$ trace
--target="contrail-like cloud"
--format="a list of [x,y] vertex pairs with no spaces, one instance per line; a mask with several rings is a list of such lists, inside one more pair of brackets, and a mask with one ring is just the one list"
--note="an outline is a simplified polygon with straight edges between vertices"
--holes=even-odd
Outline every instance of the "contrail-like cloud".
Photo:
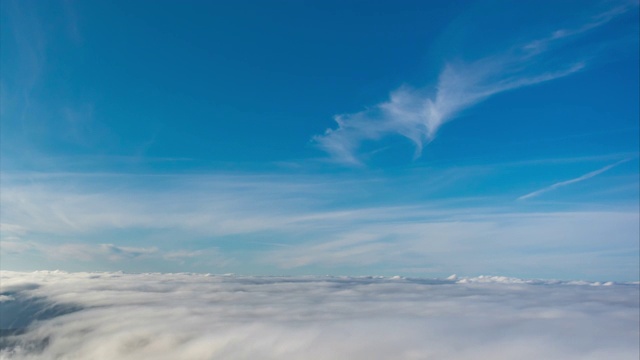
[[363,164],[358,152],[362,143],[369,141],[378,141],[387,136],[397,134],[409,139],[415,146],[414,159],[421,156],[423,146],[433,140],[442,125],[452,120],[464,110],[485,100],[495,94],[564,77],[584,69],[586,65],[585,59],[562,59],[554,50],[580,35],[593,30],[609,22],[627,11],[636,4],[629,3],[609,10],[593,17],[579,26],[568,29],[559,29],[545,37],[517,45],[499,54],[493,54],[471,62],[448,62],[441,72],[436,85],[419,88],[402,87],[392,92],[389,100],[357,113],[336,115],[334,118],[338,126],[334,129],[327,129],[324,134],[312,137],[312,141],[335,161],[347,165],[358,166]]
[[632,159],[625,159],[612,164],[611,164],[602,168],[588,173],[576,178],[560,182],[554,184],[544,188],[524,195],[517,198],[517,200],[524,200],[536,197],[544,193],[554,190],[558,188],[576,183],[587,180],[605,172],[623,163],[630,161]]

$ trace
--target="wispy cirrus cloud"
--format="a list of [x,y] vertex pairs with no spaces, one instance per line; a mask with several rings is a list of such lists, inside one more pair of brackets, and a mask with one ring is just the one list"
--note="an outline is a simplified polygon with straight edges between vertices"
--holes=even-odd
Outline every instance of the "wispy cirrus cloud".
[[524,195],[517,198],[517,200],[524,200],[536,197],[543,194],[548,192],[565,186],[584,181],[599,175],[623,163],[630,161],[632,159],[625,159],[612,164],[611,164],[599,169],[585,174],[576,178],[560,182],[555,183],[549,186],[544,188]]
[[414,158],[419,157],[425,144],[433,140],[442,125],[456,118],[462,111],[499,93],[553,80],[578,72],[587,66],[587,57],[559,55],[557,50],[579,36],[604,25],[638,4],[630,2],[591,17],[576,27],[559,29],[544,37],[513,46],[501,53],[488,55],[473,61],[449,61],[443,68],[435,85],[416,88],[405,86],[391,92],[389,100],[356,113],[335,115],[336,129],[327,129],[325,133],[313,137],[312,141],[335,161],[347,165],[358,166],[364,164],[358,151],[363,143],[378,140],[390,135],[399,135],[410,140],[415,147]]

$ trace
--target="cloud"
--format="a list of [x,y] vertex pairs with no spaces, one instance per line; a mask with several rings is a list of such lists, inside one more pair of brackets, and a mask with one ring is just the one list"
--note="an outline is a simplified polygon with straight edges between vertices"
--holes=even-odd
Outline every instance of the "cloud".
[[[3,239],[0,243],[0,250],[2,254],[15,256],[27,254],[42,256],[47,259],[58,261],[62,263],[76,262],[93,263],[97,261],[102,262],[106,261],[113,264],[130,264],[134,261],[148,260],[176,262],[183,265],[188,261],[200,266],[209,268],[214,267],[218,269],[232,263],[233,259],[222,255],[216,248],[210,247],[192,251],[186,250],[172,250],[167,248],[118,246],[113,244],[99,244],[71,242],[57,243],[51,243],[39,241],[25,241],[18,239]],[[40,263],[39,267],[44,266]]]
[[389,100],[356,113],[335,115],[336,129],[327,129],[325,133],[313,137],[312,141],[335,161],[348,165],[359,166],[363,163],[358,151],[364,143],[378,141],[390,135],[399,135],[410,140],[415,147],[414,158],[421,156],[423,146],[433,140],[442,125],[456,118],[462,111],[499,93],[564,77],[582,70],[586,65],[586,59],[558,55],[554,50],[573,38],[603,25],[629,10],[634,4],[629,4],[611,9],[592,18],[576,28],[556,30],[546,37],[514,46],[498,54],[492,54],[469,62],[457,61],[448,61],[440,73],[437,84],[420,88],[402,87],[392,92]]
[[[302,182],[287,182],[284,177],[271,178],[264,176],[201,176],[197,177],[181,176],[106,176],[108,184],[86,184],[88,177],[100,182],[101,175],[54,174],[37,177],[19,175],[14,179],[7,176],[2,190],[3,212],[3,233],[11,234],[42,233],[63,235],[74,234],[85,234],[105,228],[118,229],[136,228],[149,229],[174,229],[179,228],[211,235],[224,235],[269,230],[285,225],[290,219],[279,214],[296,207],[296,196],[308,193],[307,186],[314,192],[324,187]],[[280,203],[279,209],[272,207],[273,203]],[[149,188],[148,183],[154,183],[154,189]],[[264,211],[268,206],[271,211]]]
[[1,339],[0,358],[9,360],[65,358],[116,359],[371,359],[480,358],[503,359],[636,359],[638,354],[638,284],[573,283],[554,281],[531,281],[499,277],[461,278],[448,280],[363,277],[256,277],[173,274],[141,274],[38,272],[32,273],[0,272],[2,295],[14,298],[0,303],[0,310],[23,309],[11,313],[13,323],[26,326]]
[[155,247],[146,248],[134,247],[128,247],[118,246],[111,244],[101,244],[100,247],[101,251],[108,254],[109,258],[113,259],[134,258],[147,255],[153,254],[158,252],[158,249]]
[[[477,178],[477,171],[462,170],[443,174],[430,170],[429,176],[415,185],[414,179],[424,177],[413,172],[410,179],[385,179],[369,177],[365,180],[342,177],[243,174],[230,175],[158,176],[93,174],[3,174],[1,249],[3,269],[26,270],[53,268],[68,270],[86,269],[90,262],[102,269],[185,271],[210,271],[216,269],[238,273],[355,273],[368,272],[441,275],[459,268],[470,274],[495,272],[513,276],[542,277],[556,276],[600,279],[604,274],[618,280],[631,279],[637,274],[638,215],[636,203],[621,204],[616,209],[597,207],[536,212],[520,212],[511,195],[503,201],[490,198],[473,199],[457,198],[436,200],[420,190],[441,191],[439,187],[459,180],[462,175]],[[602,249],[603,241],[616,233],[615,240]],[[371,194],[388,194],[379,201],[371,201]]]
[[603,173],[623,163],[630,161],[632,159],[625,159],[612,164],[606,166],[602,168],[588,173],[576,178],[556,183],[544,188],[524,195],[517,198],[517,200],[524,200],[536,197],[544,193],[554,190],[558,188],[576,183],[587,180]]
[[[434,217],[416,214],[422,210],[414,208],[410,219],[406,215],[402,218],[364,221],[353,217],[347,219],[352,223],[329,236],[310,239],[285,248],[274,248],[267,253],[265,259],[285,269],[291,269],[318,266],[330,269],[348,269],[352,272],[375,267],[385,269],[387,273],[394,270],[412,274],[414,268],[429,267],[422,274],[439,274],[455,271],[467,273],[496,272],[508,272],[528,276],[576,276],[598,279],[603,275],[596,270],[606,268],[617,273],[616,278],[636,279],[638,268],[637,260],[639,228],[637,209],[626,212],[585,212],[513,213],[506,214],[500,211],[489,213],[486,209],[470,214],[459,213]],[[607,250],[603,249],[602,239],[611,237],[615,233],[615,239],[607,243]],[[398,212],[403,210],[397,208],[386,212]]]

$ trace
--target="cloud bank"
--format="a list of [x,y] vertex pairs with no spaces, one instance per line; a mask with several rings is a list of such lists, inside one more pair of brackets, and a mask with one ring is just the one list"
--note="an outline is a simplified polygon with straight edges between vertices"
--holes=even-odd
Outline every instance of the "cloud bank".
[[439,280],[362,277],[258,277],[181,274],[142,274],[37,272],[31,273],[1,272],[3,317],[0,358],[5,359],[206,359],[488,359],[638,359],[638,284],[590,283],[585,282],[533,281],[496,277]]
[[364,143],[378,141],[390,135],[399,135],[410,140],[415,147],[414,158],[420,157],[424,145],[433,140],[442,125],[456,118],[462,111],[499,93],[545,82],[567,76],[584,69],[590,56],[562,55],[562,48],[577,37],[604,25],[638,5],[630,2],[613,8],[585,20],[579,25],[572,28],[560,28],[541,38],[517,44],[499,53],[489,54],[471,61],[447,61],[440,74],[436,84],[418,88],[404,86],[392,92],[388,101],[383,102],[357,113],[336,115],[334,118],[338,126],[334,129],[327,129],[324,134],[313,137],[313,142],[337,162],[347,165],[363,165],[358,151]]

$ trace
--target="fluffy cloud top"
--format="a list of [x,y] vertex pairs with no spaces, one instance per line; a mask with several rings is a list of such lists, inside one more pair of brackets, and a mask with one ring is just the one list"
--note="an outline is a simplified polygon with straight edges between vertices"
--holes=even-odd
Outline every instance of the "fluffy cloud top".
[[612,284],[533,281],[495,277],[437,280],[359,277],[256,277],[179,274],[145,274],[37,272],[33,273],[1,272],[2,346],[1,359],[392,359],[463,359],[480,358],[503,359],[638,359],[638,284]]

